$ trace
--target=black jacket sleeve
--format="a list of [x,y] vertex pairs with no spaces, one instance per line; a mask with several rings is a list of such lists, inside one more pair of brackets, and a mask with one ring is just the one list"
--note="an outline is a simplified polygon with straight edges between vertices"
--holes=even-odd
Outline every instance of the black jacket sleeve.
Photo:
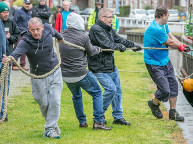
[[11,53],[11,57],[12,56],[17,60],[21,55],[26,54],[27,54],[29,46],[25,41],[21,40],[18,44],[16,49]]
[[8,40],[10,45],[11,44],[15,44],[18,40],[20,33],[19,27],[18,27],[14,21],[12,21],[12,30],[10,38]]
[[52,27],[48,24],[43,24],[46,25],[48,27],[49,27],[50,30],[53,37],[56,37],[57,40],[62,40],[63,38],[63,36],[59,33]]
[[90,38],[91,39],[93,44],[98,46],[102,48],[103,49],[108,49],[119,50],[121,46],[121,43],[114,42],[113,37],[112,39],[112,35],[110,36],[107,35],[111,33],[107,33],[102,29],[98,29],[97,27],[94,29],[90,30],[89,34]]
[[120,43],[126,47],[127,48],[134,47],[135,46],[134,42],[133,42],[129,40],[127,40],[118,35],[115,31],[114,33],[114,40],[116,43]]

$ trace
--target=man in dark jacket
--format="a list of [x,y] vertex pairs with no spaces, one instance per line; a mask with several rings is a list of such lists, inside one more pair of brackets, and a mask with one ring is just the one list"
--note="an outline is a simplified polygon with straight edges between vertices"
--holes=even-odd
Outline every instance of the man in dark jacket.
[[48,23],[49,23],[49,17],[51,16],[51,12],[50,8],[46,5],[46,0],[39,0],[39,5],[34,7],[32,10],[32,17],[37,17],[41,19],[43,23],[43,24]]
[[105,124],[103,124],[103,110],[102,91],[100,87],[94,74],[86,69],[87,65],[87,55],[91,55],[99,54],[100,52],[100,48],[96,46],[92,46],[89,39],[88,35],[85,33],[84,20],[81,16],[75,13],[70,13],[67,17],[67,29],[63,31],[62,32],[62,36],[69,42],[85,48],[86,52],[81,50],[65,44],[60,44],[60,51],[62,62],[61,66],[62,70],[63,80],[65,81],[73,96],[73,101],[74,107],[76,114],[76,116],[79,121],[79,127],[88,127],[87,123],[86,122],[86,116],[84,113],[82,99],[81,87],[83,89],[90,94],[93,98],[93,113],[94,119],[93,129],[111,130],[110,129],[112,128],[108,127],[105,127]]
[[9,31],[7,31],[6,36],[9,43],[9,46],[7,50],[6,51],[6,55],[9,56],[13,51],[13,44],[15,44],[18,40],[20,33],[19,27],[16,25],[15,21],[11,20],[9,17],[9,11],[5,11],[1,13],[0,18],[2,19],[4,26],[4,27],[9,29]]
[[[24,0],[23,5],[23,7],[15,12],[14,19],[14,20],[19,28],[20,30],[20,34],[27,29],[28,25],[29,18],[30,20],[31,18],[31,14],[29,8],[30,10],[30,0]],[[29,70],[25,67],[26,63],[26,55],[22,55],[20,58],[20,66],[25,70]],[[14,64],[12,69],[14,70],[18,70],[18,69]],[[16,49],[17,44],[16,42],[15,47]],[[18,41],[18,42],[20,41],[20,37]]]
[[20,29],[20,33],[21,33],[27,29],[28,25],[29,18],[30,20],[31,18],[32,17],[30,12],[29,9],[30,4],[30,0],[24,0],[23,5],[23,7],[15,12],[14,19],[14,20],[19,28]]
[[[56,37],[59,41],[63,40],[62,36],[56,31],[48,24],[43,25],[41,19],[35,17],[35,18],[30,19],[28,29],[21,34],[22,38],[17,47],[15,51],[10,55],[17,59],[23,54],[26,54],[29,60],[30,66],[30,73],[37,75],[42,75],[47,73],[54,69],[58,63],[57,55],[54,51],[53,44],[53,37]],[[60,130],[57,124],[59,118],[60,110],[61,93],[63,86],[61,68],[59,67],[53,73],[46,77],[41,79],[31,78],[32,92],[33,96],[35,100],[39,105],[41,111],[46,121],[45,126],[45,130],[43,136],[54,138],[60,138]]]
[[[102,52],[97,55],[96,55],[89,57],[88,64],[89,70],[93,72],[102,86],[105,90],[103,94],[103,114],[104,114],[110,104],[112,103],[112,107],[113,111],[112,114],[114,118],[114,120],[113,124],[130,125],[130,123],[125,120],[123,116],[122,101],[122,92],[119,75],[118,71],[114,63],[114,52]],[[111,27],[111,23],[113,19],[113,11],[110,11],[112,10],[106,8],[102,8],[99,12],[99,18],[90,30],[89,33],[92,45],[101,47],[103,49],[107,49],[120,50],[120,52],[124,52],[126,49],[126,47],[136,47],[135,51],[137,50],[141,50],[141,47],[128,40],[124,39],[117,34],[116,33]]]

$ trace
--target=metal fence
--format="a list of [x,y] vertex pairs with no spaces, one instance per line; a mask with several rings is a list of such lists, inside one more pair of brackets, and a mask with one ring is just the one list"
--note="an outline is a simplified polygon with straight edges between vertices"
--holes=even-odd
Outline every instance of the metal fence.
[[[148,26],[151,22],[152,21],[142,20],[137,20],[132,18],[124,17],[117,17],[119,21],[119,25],[120,27],[131,28],[147,28]],[[172,32],[184,33],[184,28],[186,23],[182,22],[168,22],[168,25],[171,33]],[[81,15],[84,19],[85,20],[85,24],[89,23],[88,22],[88,20],[89,16],[87,15]]]

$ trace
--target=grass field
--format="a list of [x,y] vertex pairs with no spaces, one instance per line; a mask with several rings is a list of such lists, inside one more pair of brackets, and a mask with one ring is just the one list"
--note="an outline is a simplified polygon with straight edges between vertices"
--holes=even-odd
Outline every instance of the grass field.
[[16,144],[14,143],[23,144],[78,144],[104,144],[159,144],[186,143],[182,136],[180,129],[174,121],[169,121],[166,110],[163,106],[160,108],[164,111],[164,118],[161,120],[156,119],[151,113],[151,112],[147,105],[147,101],[152,98],[155,88],[155,87],[146,70],[143,59],[143,53],[128,51],[123,53],[117,52],[115,54],[115,62],[120,73],[120,75],[123,93],[123,103],[122,101],[125,119],[131,122],[131,126],[112,125],[113,119],[111,106],[108,110],[105,115],[107,121],[107,125],[112,127],[112,131],[102,131],[98,130],[96,131],[92,130],[93,118],[92,111],[93,113],[92,104],[92,97],[83,91],[84,110],[87,117],[88,128],[79,128],[78,120],[76,119],[72,101],[72,96],[65,83],[62,93],[61,114],[58,123],[62,133],[60,139],[51,139],[42,137],[45,122],[37,104],[33,99],[30,86],[23,87],[21,95],[12,97],[9,101],[8,109],[9,121],[0,125],[0,143],[5,144]]

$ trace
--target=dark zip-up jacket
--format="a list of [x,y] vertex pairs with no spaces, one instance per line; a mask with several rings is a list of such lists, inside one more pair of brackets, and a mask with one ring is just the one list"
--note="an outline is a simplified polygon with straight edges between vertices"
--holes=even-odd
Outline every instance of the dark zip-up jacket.
[[43,23],[43,24],[48,23],[49,23],[49,17],[51,16],[51,12],[50,8],[46,5],[37,5],[39,6],[35,6],[32,10],[32,17],[37,17],[41,19]]
[[13,44],[15,44],[18,40],[20,33],[20,32],[19,28],[13,20],[9,19],[5,21],[3,21],[4,27],[8,27],[9,28],[10,38],[8,39],[9,45],[7,50],[6,51],[6,55],[9,56],[13,51]]
[[[120,50],[122,46],[120,45],[123,45],[128,48],[133,46],[136,45],[132,42],[121,37],[109,26],[104,23],[98,19],[95,24],[95,25],[92,26],[89,32],[89,35],[91,42],[94,46],[98,46],[102,48],[103,49],[107,49]],[[102,73],[108,73],[113,72],[115,68],[114,59],[114,52],[102,52],[97,55],[96,55],[89,57],[88,62],[88,64],[89,70],[95,73],[101,72]]]
[[33,38],[31,34],[28,30],[24,31],[21,35],[22,36],[21,40],[17,46],[16,51],[15,49],[11,55],[12,56],[16,59],[18,59],[22,54],[26,54],[28,58],[30,65],[30,71],[32,74],[41,75],[46,73],[52,70],[58,63],[58,61],[56,53],[54,52],[53,43],[53,37],[55,37],[59,40],[62,40],[62,36],[56,31],[48,24],[44,24],[44,29],[42,33],[42,38],[38,40]]
[[23,6],[22,8],[16,11],[14,16],[14,20],[19,28],[20,29],[20,33],[21,33],[26,30],[28,26],[28,22],[31,18],[31,14],[29,10],[26,10]]

